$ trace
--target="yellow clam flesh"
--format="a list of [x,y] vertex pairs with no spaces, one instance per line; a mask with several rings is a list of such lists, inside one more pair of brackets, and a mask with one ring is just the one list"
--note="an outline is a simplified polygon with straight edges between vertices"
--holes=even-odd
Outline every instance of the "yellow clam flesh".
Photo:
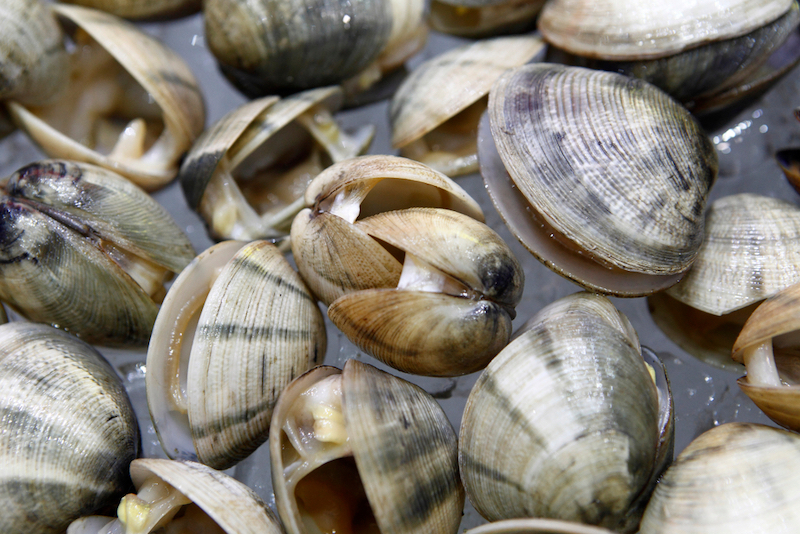
[[158,315],[148,350],[146,383],[148,404],[153,423],[164,451],[170,458],[195,460],[218,469],[227,469],[246,457],[267,439],[274,406],[282,390],[296,377],[323,360],[326,346],[326,335],[321,312],[300,278],[276,247],[267,241],[243,242],[225,241],[206,250],[183,271],[171,288]]
[[25,106],[13,101],[8,103],[9,112],[16,124],[50,156],[88,162],[117,172],[148,191],[163,187],[177,175],[180,160],[204,128],[205,114],[203,98],[195,78],[182,58],[157,40],[131,24],[109,14],[79,6],[53,5],[53,10],[65,21],[64,26],[73,30],[70,34],[73,43],[69,60],[71,72],[69,82],[56,101],[40,106]]
[[140,441],[137,421],[130,401],[120,380],[111,366],[95,349],[71,335],[46,325],[23,322],[15,322],[0,326],[0,462],[2,468],[0,475],[0,530],[6,534],[61,534],[71,521],[83,515],[95,513],[119,499],[129,488],[128,466],[136,457]]
[[304,204],[303,193],[313,178],[329,165],[357,156],[366,151],[372,139],[375,127],[365,126],[351,136],[341,130],[332,115],[340,108],[343,95],[338,87],[328,87],[306,91],[284,98],[264,97],[235,109],[202,134],[185,158],[178,177],[190,207],[201,213],[214,239],[239,239],[246,240],[281,237],[288,234],[291,221]]
[[533,26],[533,22],[545,3],[545,0],[431,0],[429,20],[431,27],[437,31],[454,35],[473,38],[485,37],[502,33],[519,33]]
[[316,368],[295,380],[282,395],[275,410],[275,422],[270,431],[270,449],[273,483],[278,511],[288,533],[350,532],[356,534],[399,532],[408,533],[457,533],[464,503],[464,492],[458,476],[456,435],[443,410],[430,395],[410,383],[355,360],[347,360],[343,370],[325,366]]
[[100,167],[58,160],[45,160],[22,168],[5,181],[0,202],[0,239],[2,243],[0,287],[0,299],[29,320],[53,324],[91,343],[106,345],[146,345],[165,291],[164,284],[188,264],[195,255],[191,243],[165,209],[143,191],[122,177]]

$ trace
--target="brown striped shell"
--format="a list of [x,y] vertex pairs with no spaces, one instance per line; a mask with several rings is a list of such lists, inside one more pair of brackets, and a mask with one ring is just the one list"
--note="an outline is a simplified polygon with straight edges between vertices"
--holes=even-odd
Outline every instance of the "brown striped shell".
[[280,393],[287,383],[324,359],[326,339],[322,315],[302,281],[275,246],[265,240],[248,243],[225,241],[208,249],[183,271],[171,288],[159,313],[148,350],[146,379],[148,404],[158,437],[167,455],[172,458],[197,460],[214,468],[228,468],[246,457],[267,439],[273,408]]
[[342,372],[332,367],[319,367],[300,377],[289,386],[279,400],[270,434],[271,469],[277,508],[288,534],[324,532],[387,532],[456,534],[464,503],[464,493],[458,477],[456,435],[444,412],[432,397],[417,386],[356,360],[347,360]]
[[24,322],[15,322],[0,326],[0,428],[0,463],[3,467],[0,476],[0,530],[7,534],[61,534],[72,520],[115,503],[130,486],[128,466],[136,457],[139,444],[139,430],[135,414],[124,388],[114,370],[95,349],[75,337],[49,326]]

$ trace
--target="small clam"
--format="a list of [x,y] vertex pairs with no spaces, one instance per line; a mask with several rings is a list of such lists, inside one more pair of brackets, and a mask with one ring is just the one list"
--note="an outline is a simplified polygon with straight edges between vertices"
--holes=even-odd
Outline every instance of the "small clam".
[[334,86],[306,91],[280,100],[276,97],[266,97],[246,104],[232,111],[201,135],[186,157],[178,177],[190,207],[198,211],[207,223],[211,234],[215,239],[238,239],[247,240],[278,237],[288,234],[291,220],[303,206],[303,194],[310,181],[328,165],[357,156],[366,151],[372,139],[374,127],[366,126],[352,136],[341,131],[331,115],[341,107],[342,91]]
[[252,490],[232,477],[198,463],[155,459],[138,459],[131,462],[130,473],[138,493],[125,495],[117,508],[118,518],[92,516],[73,522],[66,534],[147,534],[151,532],[221,534],[282,534],[283,530],[271,510]]
[[0,530],[5,534],[60,534],[72,520],[113,504],[131,485],[127,467],[136,456],[139,445],[139,432],[135,414],[121,382],[113,369],[97,351],[75,337],[49,326],[22,322],[0,325],[0,430],[0,508]]
[[149,191],[162,187],[176,176],[180,159],[203,129],[205,116],[203,99],[194,76],[181,58],[162,44],[134,26],[114,16],[79,6],[53,5],[53,10],[65,20],[65,27],[72,28],[71,79],[58,99],[45,106],[27,107],[12,101],[7,105],[13,119],[49,156],[87,162],[113,170]]
[[355,223],[356,227],[379,242],[387,244],[403,254],[403,268],[396,288],[376,288],[347,293],[331,303],[328,309],[329,318],[354,344],[383,362],[404,372],[436,376],[453,376],[471,373],[481,369],[507,344],[511,334],[511,321],[516,315],[514,309],[521,299],[524,280],[523,270],[506,243],[486,225],[456,211],[431,208],[414,208],[377,214]]
[[74,4],[107,12],[117,16],[129,19],[158,19],[182,17],[200,11],[202,0],[58,0],[65,3]]
[[342,372],[332,367],[318,367],[295,380],[280,397],[270,433],[270,452],[276,504],[283,523],[290,534],[321,532],[456,534],[464,503],[464,493],[458,476],[456,435],[444,412],[431,396],[416,386],[358,361],[348,359]]
[[689,353],[713,365],[741,372],[742,368],[730,360],[730,351],[742,326],[759,302],[800,280],[800,209],[789,202],[759,195],[746,193],[720,198],[711,205],[706,216],[706,238],[693,265],[681,282],[662,293],[649,297],[649,306],[655,322],[666,334]]
[[711,429],[692,441],[669,468],[656,488],[644,514],[640,530],[641,534],[704,534],[759,533],[782,534],[796,533],[800,527],[800,486],[796,483],[800,472],[800,438],[794,433],[761,425],[746,423],[727,423]]
[[30,320],[50,323],[73,333],[90,343],[108,345],[144,345],[148,341],[160,303],[165,293],[164,283],[189,263],[194,255],[192,245],[164,208],[143,191],[122,177],[100,167],[50,159],[29,165],[7,179],[0,200],[0,299]]
[[440,32],[471,38],[484,37],[495,34],[518,32],[523,31],[533,26],[533,22],[546,0],[431,0],[429,22],[432,28]]
[[491,521],[514,518],[541,517],[593,524],[623,532],[635,531],[642,508],[658,477],[672,458],[672,405],[665,377],[657,386],[650,373],[664,370],[661,366],[649,369],[642,357],[637,336],[629,320],[604,297],[586,292],[564,297],[541,310],[488,366],[475,384],[467,401],[460,430],[459,463],[467,495],[478,512]]
[[478,41],[441,54],[420,65],[400,86],[391,101],[390,114],[393,147],[401,149],[402,156],[420,161],[451,177],[476,172],[478,168],[476,140],[479,119],[486,107],[488,93],[493,83],[506,70],[526,63],[543,54],[545,45],[538,36],[519,36]]
[[703,240],[703,213],[708,192],[717,175],[716,149],[693,117],[682,106],[648,83],[611,73],[547,64],[531,64],[507,71],[494,85],[489,97],[488,118],[482,121],[479,136],[479,161],[489,194],[509,228],[538,259],[556,272],[589,289],[619,296],[642,296],[674,285],[691,265]]
[[358,219],[384,212],[412,207],[437,207],[451,209],[483,222],[483,215],[477,203],[463,189],[450,179],[422,164],[403,158],[388,156],[365,156],[345,161],[330,167],[314,179],[305,192],[306,209],[299,212],[292,224],[290,241],[295,261],[301,274],[313,293],[326,305],[348,292],[360,289],[397,287],[403,265],[390,251],[354,224]]
[[267,439],[273,408],[280,393],[289,382],[324,359],[326,340],[322,315],[302,281],[275,246],[263,240],[250,243],[226,241],[206,250],[182,272],[171,288],[158,315],[148,350],[146,383],[148,404],[154,426],[165,452],[172,458],[197,460],[214,468],[228,468],[246,457]]

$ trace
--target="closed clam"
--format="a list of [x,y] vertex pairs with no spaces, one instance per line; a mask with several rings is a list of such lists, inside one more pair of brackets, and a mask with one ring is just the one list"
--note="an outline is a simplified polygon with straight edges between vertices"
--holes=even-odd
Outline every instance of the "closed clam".
[[427,35],[423,17],[425,3],[421,0],[294,0],[283,2],[260,0],[245,3],[229,0],[207,0],[204,5],[206,36],[209,47],[218,60],[222,71],[241,91],[251,97],[272,94],[286,94],[310,88],[346,83],[356,91],[370,85],[383,71],[400,65],[423,46]]
[[477,150],[477,130],[479,118],[486,108],[489,90],[496,79],[507,69],[518,66],[543,56],[544,44],[538,36],[520,36],[490,39],[468,44],[430,59],[415,69],[400,86],[391,101],[390,114],[393,147],[401,149],[401,155],[420,161],[451,177],[478,171]]
[[137,491],[124,496],[117,509],[118,518],[91,516],[72,523],[66,534],[147,534],[151,532],[191,532],[213,534],[279,534],[283,532],[277,519],[269,508],[251,489],[228,475],[198,463],[155,459],[137,459],[131,463],[130,472]]
[[291,534],[322,532],[385,533],[457,533],[464,503],[464,493],[458,476],[456,435],[444,412],[431,396],[416,386],[358,361],[348,359],[342,371],[328,366],[319,367],[298,378],[285,391],[276,407],[274,423],[270,431],[270,449],[273,483],[277,508],[286,529]]
[[637,335],[627,318],[616,309],[607,298],[595,294],[581,293],[563,298],[542,309],[484,370],[470,393],[462,420],[459,449],[459,465],[468,497],[480,514],[491,521],[514,518],[539,517],[588,523],[623,532],[635,531],[644,504],[660,472],[669,464],[672,456],[672,420],[671,397],[664,377],[657,387],[642,357]]
[[675,534],[760,533],[780,534],[797,532],[800,527],[800,488],[796,483],[800,467],[800,438],[794,433],[761,425],[746,423],[726,423],[707,431],[689,444],[666,472],[653,494],[642,521],[640,534]]
[[204,104],[197,82],[185,62],[176,53],[134,26],[112,15],[79,6],[53,5],[52,9],[64,20],[74,44],[70,58],[71,78],[58,99],[44,106],[25,106],[12,101],[7,105],[13,119],[49,156],[87,162],[113,170],[149,191],[165,185],[177,175],[179,161],[203,129],[205,117]]
[[706,238],[692,267],[681,282],[662,293],[649,297],[649,306],[656,324],[672,339],[688,352],[710,364],[740,372],[743,368],[729,359],[734,342],[747,318],[761,301],[800,280],[800,209],[788,202],[760,195],[745,193],[720,198],[711,205],[706,216]]
[[800,12],[795,0],[728,0],[712,3],[701,3],[688,0],[675,3],[641,2],[634,0],[618,0],[600,3],[587,0],[553,0],[542,11],[538,26],[545,40],[572,56],[566,60],[585,66],[624,73],[647,80],[682,101],[705,98],[753,82],[751,78],[800,23]]
[[266,241],[244,242],[225,241],[206,250],[183,271],[171,288],[159,313],[148,350],[146,380],[148,405],[155,429],[166,454],[172,458],[196,460],[215,468],[228,468],[246,457],[267,439],[274,404],[287,383],[324,359],[326,340],[322,315],[302,281],[275,246]]
[[691,265],[703,240],[703,214],[708,193],[717,175],[717,157],[713,145],[694,118],[683,107],[652,85],[616,74],[548,64],[531,64],[507,71],[493,86],[489,99],[488,118],[483,120],[479,134],[479,160],[490,197],[512,232],[546,266],[588,289],[618,296],[642,296],[674,285]]
[[378,214],[356,222],[356,227],[379,242],[386,243],[403,253],[403,268],[396,288],[375,288],[347,293],[331,303],[328,309],[329,318],[354,344],[383,362],[401,371],[423,375],[452,376],[467,374],[481,369],[507,344],[511,334],[511,321],[516,315],[514,308],[521,299],[524,280],[522,268],[505,242],[486,225],[456,211],[431,208],[414,208]]
[[201,10],[201,0],[59,0],[59,1],[104,11],[128,19],[158,19],[184,16]]
[[55,98],[68,80],[68,57],[63,42],[63,35],[49,4],[40,0],[5,0],[0,7],[0,100],[12,99],[29,104],[42,104]]
[[345,161],[330,167],[314,179],[305,192],[306,208],[299,212],[292,224],[290,241],[295,261],[303,278],[317,298],[327,305],[346,293],[359,289],[396,287],[403,265],[393,254],[355,224],[358,219],[384,212],[412,207],[439,207],[458,211],[483,222],[483,215],[478,205],[463,189],[450,179],[422,164],[408,159],[391,156],[365,156]]
[[0,202],[0,249],[0,299],[28,319],[56,325],[91,343],[106,345],[146,345],[165,291],[164,284],[191,261],[194,253],[191,243],[164,208],[143,191],[115,173],[92,165],[47,159],[20,169],[5,182]]
[[213,237],[217,239],[244,239],[275,238],[288,234],[292,219],[303,206],[303,194],[310,181],[328,165],[357,156],[367,150],[375,128],[367,125],[352,136],[340,130],[332,115],[342,104],[342,91],[334,86],[302,92],[286,98],[266,97],[236,108],[203,133],[186,157],[178,177],[190,207],[199,212],[206,222]]
[[7,534],[59,534],[65,530],[70,521],[115,503],[129,488],[128,466],[138,453],[139,430],[133,409],[123,386],[113,369],[95,349],[71,335],[46,325],[16,322],[0,326],[0,441],[0,462],[3,467],[0,476],[0,530]]
[[534,20],[544,4],[546,0],[431,0],[429,21],[433,29],[442,32],[465,37],[484,37],[494,34],[524,31],[533,25]]

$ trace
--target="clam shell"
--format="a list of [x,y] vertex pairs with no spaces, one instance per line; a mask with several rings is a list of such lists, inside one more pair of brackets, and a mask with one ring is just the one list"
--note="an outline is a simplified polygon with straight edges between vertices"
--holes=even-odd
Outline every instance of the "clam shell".
[[513,519],[495,522],[483,525],[467,530],[464,534],[612,534],[609,530],[580,523],[548,519],[531,518],[529,519]]
[[518,33],[529,29],[545,2],[541,0],[432,0],[431,4],[429,22],[432,28],[437,31],[454,35],[474,38],[485,37],[502,33]]
[[182,17],[200,11],[201,7],[201,0],[60,0],[61,2],[79,5],[107,12],[123,18],[134,19],[145,19]]
[[72,520],[114,503],[129,488],[128,465],[136,457],[139,444],[139,432],[135,414],[121,382],[112,368],[96,350],[76,338],[49,326],[20,322],[0,326],[0,427],[0,461],[3,467],[0,479],[0,502],[4,511],[0,516],[0,529],[7,534],[62,533]]
[[[205,118],[204,103],[197,82],[186,64],[177,54],[129,23],[103,12],[77,6],[54,5],[53,10],[85,32],[117,62],[141,87],[160,109],[163,129],[156,141],[141,154],[126,155],[104,154],[57,130],[41,117],[56,108],[60,114],[66,109],[82,109],[72,101],[67,105],[60,101],[54,102],[50,108],[26,108],[13,102],[9,103],[9,111],[16,124],[28,134],[49,156],[83,161],[104,167],[121,174],[147,190],[153,190],[163,186],[176,176],[180,159],[203,129]],[[66,98],[75,100],[76,96],[66,92]],[[82,116],[74,121],[93,120]]]
[[667,533],[701,533],[759,532],[782,533],[796,532],[800,523],[800,487],[796,484],[797,474],[800,469],[800,441],[796,434],[760,425],[743,423],[727,423],[711,429],[697,438],[679,455],[654,492],[643,518],[640,532],[644,534]]
[[[432,397],[416,386],[360,362],[348,360],[341,373],[342,415],[358,474],[379,531],[412,533],[457,532],[463,508],[464,494],[458,479],[456,435],[444,412]],[[271,428],[270,442],[273,482],[278,510],[289,533],[305,532],[297,502],[283,475],[291,456],[289,442],[280,423]],[[281,397],[275,412],[276,422],[285,420],[294,401],[321,378],[339,374],[338,369],[319,367],[295,380]],[[347,481],[352,488],[357,485],[352,481]]]
[[544,64],[533,64],[510,70],[496,82],[490,94],[488,114],[492,137],[483,136],[482,144],[489,145],[492,138],[500,158],[492,157],[493,148],[485,145],[480,155],[482,171],[493,201],[521,242],[547,265],[585,287],[621,296],[641,296],[676,283],[692,262],[702,241],[705,200],[717,173],[717,161],[713,146],[694,118],[674,101],[651,85],[615,74]]

